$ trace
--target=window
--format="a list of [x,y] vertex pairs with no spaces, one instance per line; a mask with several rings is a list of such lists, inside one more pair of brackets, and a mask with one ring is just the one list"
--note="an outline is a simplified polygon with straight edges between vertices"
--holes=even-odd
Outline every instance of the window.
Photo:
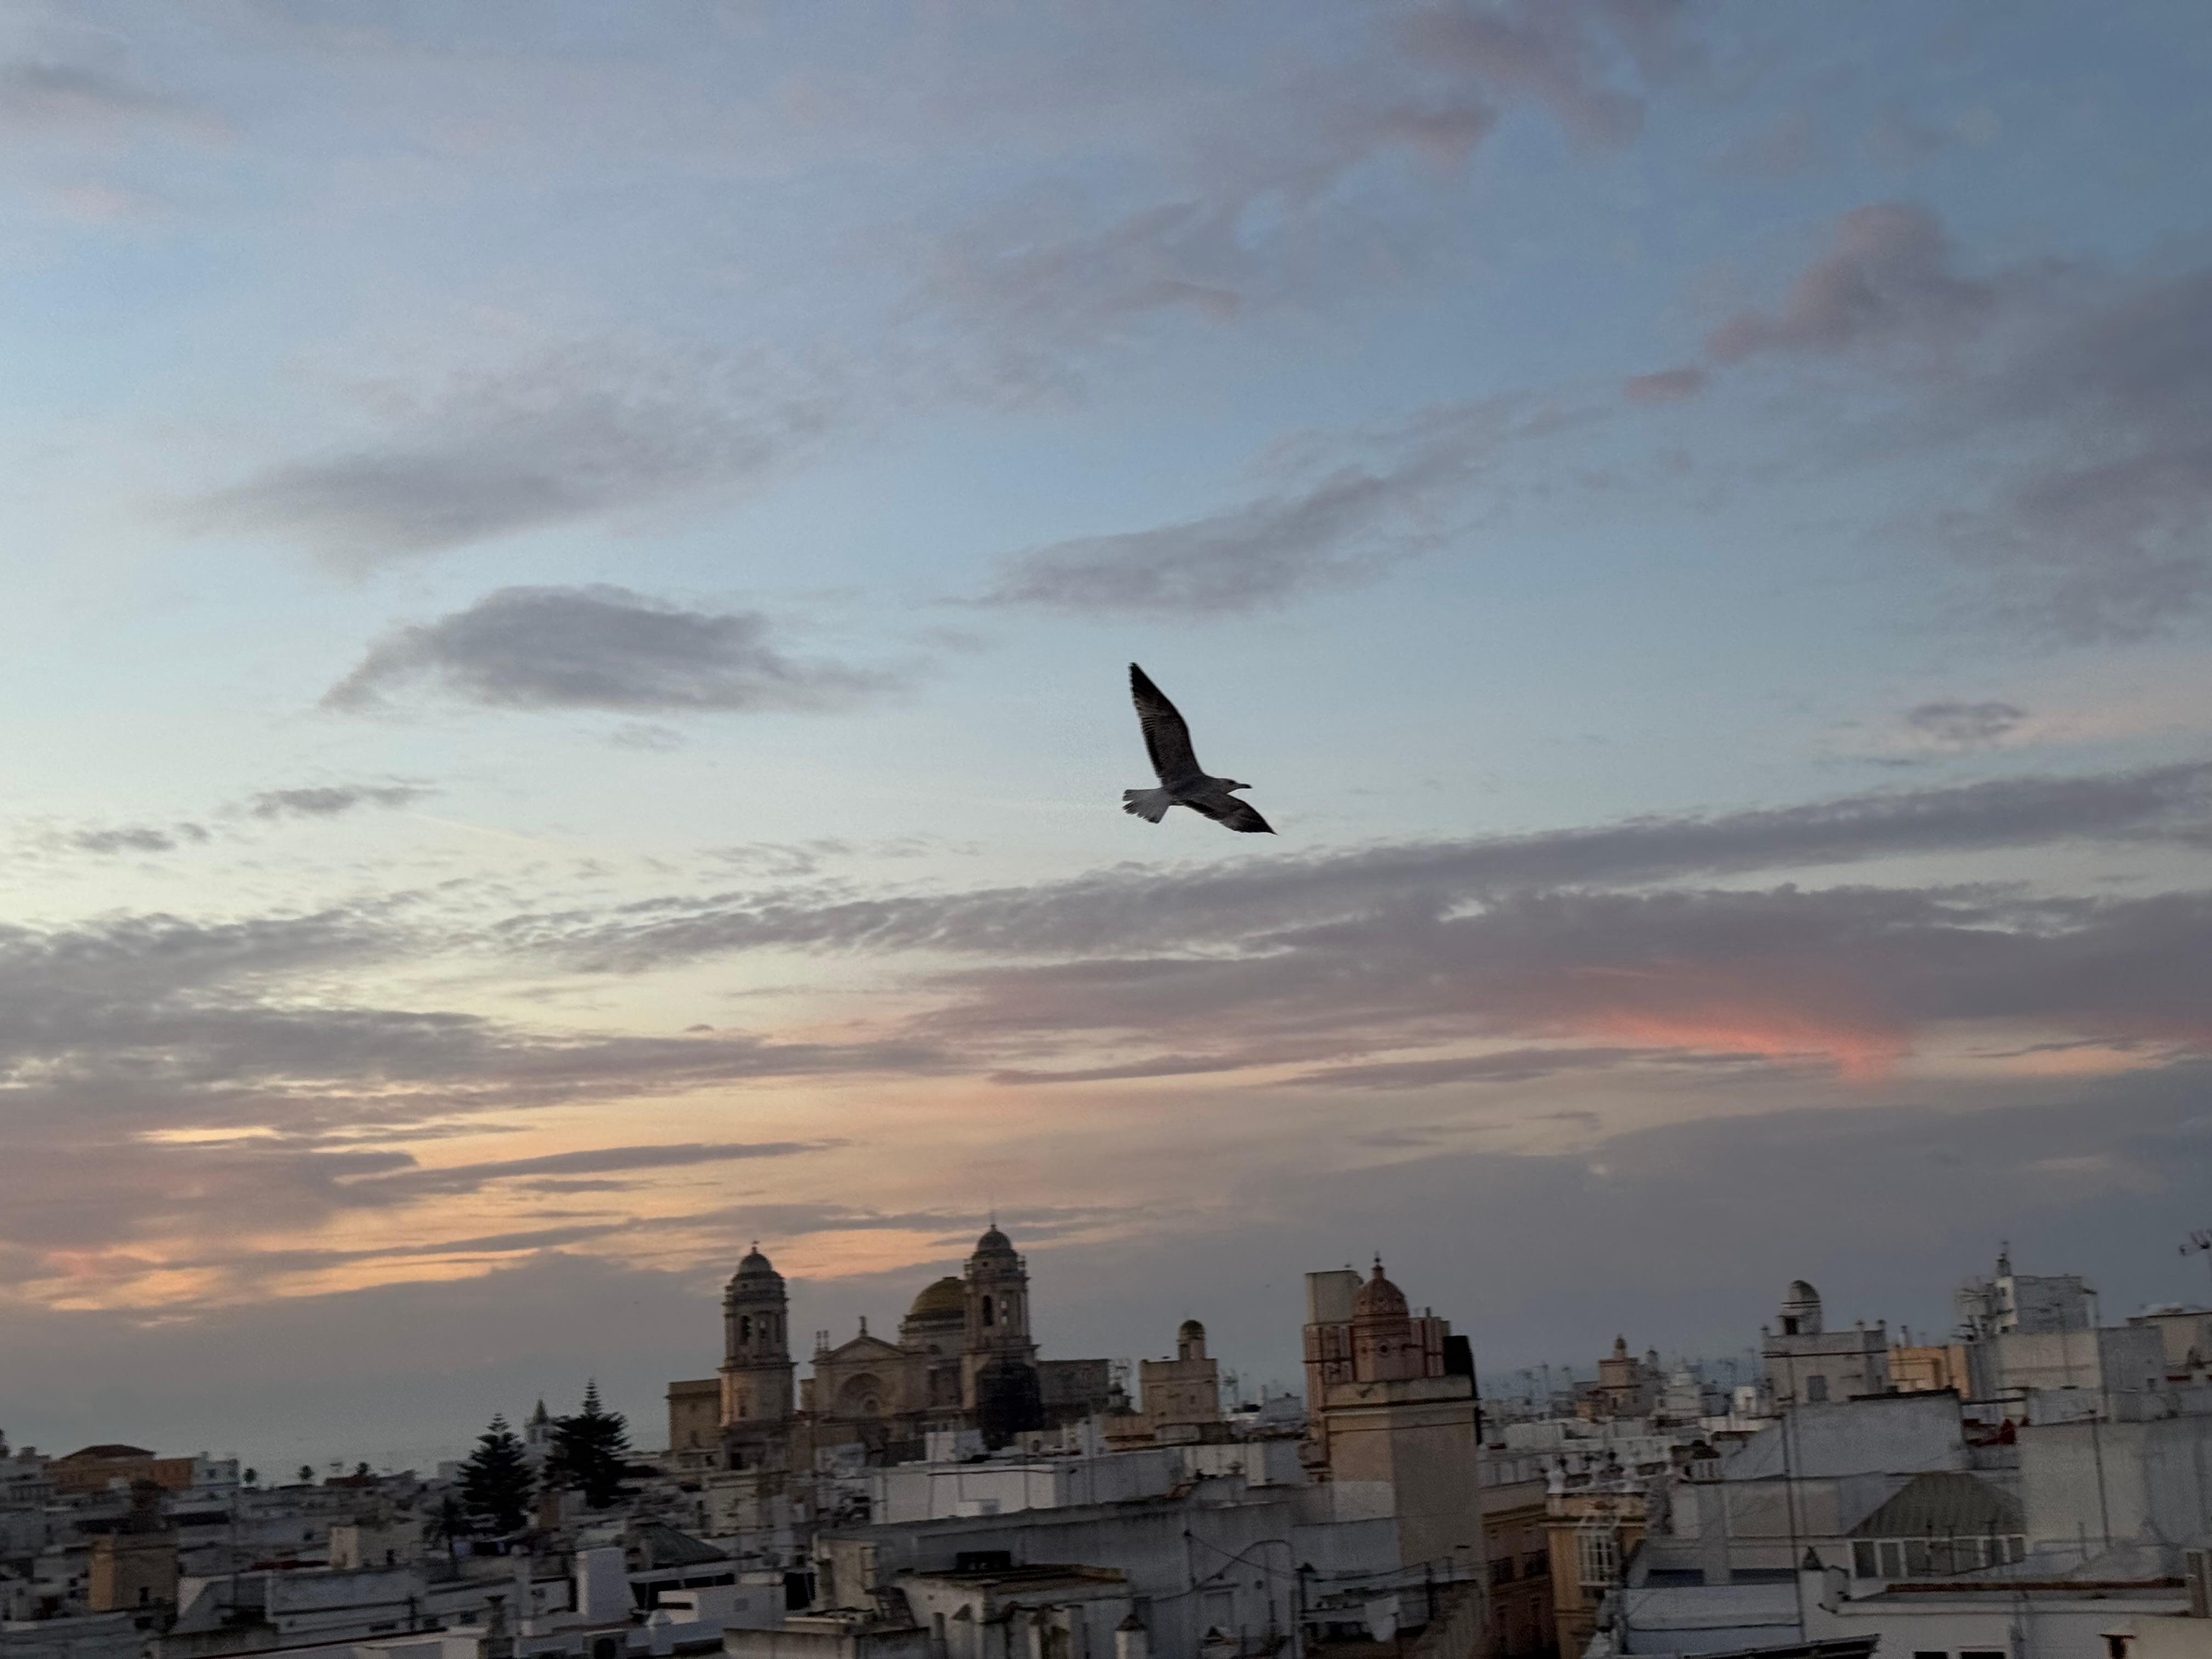
[[994,1298],[987,1295],[981,1298],[981,1322],[984,1326],[990,1327],[995,1323]]
[[1853,1540],[1854,1575],[1861,1578],[1949,1577],[2021,1560],[2025,1553],[2024,1534],[1869,1540]]
[[1489,1577],[1491,1584],[1497,1585],[1510,1583],[1514,1577],[1514,1562],[1510,1557],[1501,1557],[1492,1559],[1488,1564]]
[[750,1316],[740,1316],[739,1323],[739,1334],[741,1341],[750,1342],[753,1328]]
[[1617,1583],[1620,1561],[1617,1535],[1611,1530],[1589,1529],[1577,1532],[1577,1540],[1579,1583],[1584,1590],[1609,1588]]
[[1826,1401],[1828,1398],[1828,1379],[1823,1375],[1815,1375],[1807,1379],[1806,1394],[1808,1401],[1815,1403]]
[[1911,1659],[1950,1659],[1948,1650],[1915,1650]]
[[1526,1553],[1522,1557],[1521,1571],[1523,1577],[1547,1577],[1549,1573],[1549,1558],[1547,1550],[1539,1549]]

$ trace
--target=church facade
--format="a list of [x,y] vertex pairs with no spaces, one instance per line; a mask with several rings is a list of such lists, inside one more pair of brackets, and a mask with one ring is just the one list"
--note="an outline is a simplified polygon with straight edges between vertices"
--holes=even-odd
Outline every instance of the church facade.
[[856,1445],[872,1460],[918,1455],[932,1431],[970,1429],[991,1448],[1008,1443],[1019,1433],[1078,1420],[1109,1407],[1112,1370],[1108,1360],[1039,1361],[1031,1334],[1027,1265],[994,1223],[979,1239],[960,1276],[938,1279],[917,1296],[891,1341],[866,1330],[834,1347],[822,1333],[812,1354],[811,1375],[794,1386],[785,1281],[756,1246],[742,1261],[724,1292],[723,1362],[715,1378],[672,1382],[668,1392],[670,1448],[677,1461],[696,1467],[791,1470],[811,1467],[817,1449]]

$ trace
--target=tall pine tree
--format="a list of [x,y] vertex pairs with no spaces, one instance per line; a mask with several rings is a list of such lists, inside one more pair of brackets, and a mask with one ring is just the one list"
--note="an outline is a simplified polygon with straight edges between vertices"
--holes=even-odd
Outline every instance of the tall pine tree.
[[521,1531],[528,1522],[533,1480],[522,1442],[510,1429],[502,1414],[497,1414],[461,1468],[460,1505],[477,1530],[502,1536]]
[[588,1382],[580,1412],[556,1419],[553,1429],[553,1447],[547,1475],[549,1483],[581,1492],[588,1507],[603,1510],[620,1500],[629,1449],[624,1416],[604,1409],[593,1381]]

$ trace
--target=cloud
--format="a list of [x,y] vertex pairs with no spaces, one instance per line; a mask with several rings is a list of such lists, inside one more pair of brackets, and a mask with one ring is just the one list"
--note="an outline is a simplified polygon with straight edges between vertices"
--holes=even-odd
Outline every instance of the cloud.
[[1694,366],[1688,366],[1632,377],[1623,382],[1623,392],[1630,401],[1643,404],[1657,404],[1678,401],[1696,396],[1707,384],[1706,372]]
[[864,896],[784,888],[633,902],[619,916],[518,915],[500,926],[500,943],[599,971],[638,971],[721,952],[791,949],[1048,956],[1112,952],[1133,946],[1171,948],[1401,908],[1416,916],[1499,892],[1588,884],[1623,884],[2089,840],[2199,845],[2212,805],[2212,762],[2074,777],[2031,777],[1910,790],[1879,790],[1799,805],[1627,822],[1516,836],[1378,846],[1315,855],[1231,861],[1191,871],[1130,866],[1055,882],[946,894]]
[[2201,614],[2212,595],[2212,441],[2202,435],[2212,428],[2212,270],[2197,270],[2158,282],[2109,283],[2043,325],[1974,392],[1975,410],[1986,428],[2023,428],[2048,444],[2047,453],[2002,483],[1988,503],[1946,513],[1941,527],[1954,552],[2027,588],[2007,609],[2074,641],[2143,638]]
[[366,806],[399,807],[435,793],[423,787],[409,785],[347,785],[301,787],[260,793],[247,801],[245,810],[250,816],[264,820],[288,818],[330,818]]
[[1990,746],[2014,731],[2027,718],[2027,712],[2012,703],[1993,701],[1969,703],[1955,701],[1937,701],[1920,704],[1905,712],[1905,723],[1911,730],[1947,747],[1959,749]]
[[380,705],[394,688],[427,683],[453,697],[488,707],[520,709],[586,708],[626,713],[819,711],[848,707],[899,683],[890,673],[790,659],[769,646],[769,620],[756,611],[721,613],[687,609],[617,587],[506,587],[434,623],[405,628],[379,643],[323,700],[330,708],[356,712]]
[[520,1158],[372,1174],[349,1184],[347,1190],[366,1202],[405,1201],[428,1196],[457,1196],[474,1193],[494,1182],[532,1176],[556,1176],[685,1167],[739,1160],[790,1158],[842,1146],[843,1141],[686,1143],[596,1148]]
[[[1952,271],[1950,240],[1936,215],[1917,204],[1887,201],[1848,210],[1826,227],[1827,250],[1798,272],[1776,310],[1741,310],[1709,331],[1703,345],[1706,360],[1723,368],[1765,356],[1832,357],[1853,353],[1942,352],[1974,337],[1990,325],[2021,284],[2022,273],[2007,272],[1998,280],[1968,280]],[[1710,374],[1696,365],[1686,365],[1625,380],[1623,392],[1632,401],[1650,403],[1695,396],[1710,383]]]
[[1705,1067],[1718,1067],[1757,1058],[1742,1054],[1705,1054],[1657,1048],[1609,1047],[1526,1047],[1478,1054],[1328,1067],[1290,1078],[1290,1084],[1304,1087],[1370,1090],[1420,1090],[1464,1085],[1523,1083],[1584,1071],[1607,1071],[1638,1064],[1691,1064]]
[[1831,228],[1831,250],[1801,272],[1776,313],[1741,312],[1714,330],[1705,341],[1708,356],[1725,365],[1762,353],[1791,351],[1831,353],[1893,341],[1941,342],[1969,334],[1988,320],[1996,302],[1993,284],[1960,278],[1950,271],[1948,241],[1935,215],[1917,205],[1886,202],[1856,209],[1842,216]]
[[1410,58],[1442,62],[1484,86],[1541,102],[1571,134],[1590,143],[1617,147],[1636,136],[1643,123],[1643,102],[1616,82],[1624,60],[1647,76],[1663,70],[1674,56],[1669,29],[1675,8],[1662,4],[1603,5],[1539,0],[1500,5],[1450,4],[1418,11],[1402,27]]
[[204,843],[209,838],[209,832],[200,825],[186,823],[163,828],[141,825],[124,826],[73,832],[64,836],[64,843],[76,850],[101,855],[132,853],[158,854],[173,851],[185,843]]
[[[2212,1024],[2189,986],[2193,954],[2212,947],[2212,895],[2185,892],[2144,901],[2045,899],[1988,888],[1683,889],[1684,878],[2095,840],[2203,848],[2212,763],[2100,776],[2016,779],[1936,788],[1880,791],[1802,806],[1170,870],[1126,866],[1069,880],[965,893],[859,896],[838,890],[770,892],[631,904],[619,915],[515,918],[501,943],[588,969],[636,971],[720,952],[797,949],[972,954],[983,963],[923,981],[939,1000],[906,1027],[912,1037],[1024,1086],[1197,1075],[1480,1042],[1765,1056],[1793,1066],[1815,1061],[1870,1079],[1908,1057],[1928,1033],[2013,1022],[2070,1035],[2212,1044]],[[1475,1077],[1497,1060],[1404,1061],[1382,1054],[1337,1081],[1385,1089]]]
[[1076,613],[1200,619],[1243,614],[1277,606],[1314,592],[1358,584],[1439,543],[1448,533],[1457,497],[1476,480],[1492,475],[1501,448],[1546,424],[1502,402],[1435,410],[1381,441],[1382,459],[1374,464],[1328,465],[1319,474],[1212,514],[1142,531],[1079,538],[1029,550],[1013,559],[984,603]]
[[844,1042],[785,1041],[732,1030],[672,1037],[525,1028],[467,1013],[349,1006],[337,989],[351,975],[394,959],[419,960],[440,944],[371,910],[200,924],[167,916],[120,917],[58,929],[0,928],[0,1088],[8,1097],[11,1158],[0,1161],[0,1251],[127,1252],[136,1241],[236,1234],[240,1213],[252,1213],[259,1233],[318,1225],[339,1212],[521,1175],[641,1169],[799,1150],[799,1143],[715,1142],[554,1155],[426,1172],[393,1139],[434,1140],[460,1121],[591,1102],[635,1101],[772,1079],[933,1072],[943,1058],[918,1040],[896,1036]]
[[222,129],[207,112],[133,78],[118,64],[49,56],[0,61],[0,131],[21,137],[52,133],[106,140],[130,128],[149,126],[187,135],[214,136]]
[[305,547],[336,568],[355,572],[496,537],[660,501],[715,486],[755,482],[836,422],[845,398],[818,370],[800,374],[760,356],[744,359],[599,340],[545,351],[507,367],[457,375],[457,383],[425,394],[376,387],[371,404],[395,418],[390,436],[276,465],[187,505],[180,520],[192,532],[264,535]]
[[[2212,893],[2187,893],[2131,902],[2046,902],[1929,890],[1765,890],[1501,895],[1469,911],[1378,911],[1344,921],[1254,935],[1202,955],[1145,951],[1114,958],[969,970],[939,981],[956,999],[915,1025],[958,1047],[994,1044],[1109,1053],[1125,1043],[1211,1043],[1232,1036],[1249,1060],[1281,1043],[1286,1057],[1304,1057],[1333,1038],[1345,1054],[1486,1038],[1711,1051],[1831,1064],[1849,1077],[1879,1079],[1932,1032],[2019,1023],[2083,1036],[2153,1038],[2212,1051],[2212,1020],[2191,984],[2191,963],[2212,947]],[[1382,1074],[1367,1086],[1402,1086],[1404,1075]]]
[[[1924,520],[1938,544],[1996,582],[1987,609],[1999,618],[2076,642],[2145,638],[2200,617],[2212,598],[2212,442],[2201,434],[2212,428],[2212,269],[2134,277],[2054,260],[2026,261],[1973,278],[1955,271],[1948,233],[1928,209],[1893,201],[1852,209],[1827,228],[1828,248],[1796,276],[1778,307],[1736,313],[1708,334],[1704,356],[1717,368],[1765,359],[1830,359],[1891,372],[1897,388],[1923,403],[1912,422],[1931,444],[1972,441],[2006,458],[1985,487],[1966,483]],[[1711,376],[1694,364],[1626,381],[1623,393],[1638,402],[1695,394]]]
[[1028,1085],[1124,1080],[1207,1074],[1239,1069],[1253,1062],[1239,1058],[1168,1055],[1121,1065],[1056,1072],[1006,1069],[991,1073],[989,1081],[1004,1085]]
[[1538,106],[1582,143],[1617,147],[1641,129],[1644,89],[1667,80],[1695,57],[1672,5],[1630,0],[1507,0],[1507,4],[1417,4],[1377,28],[1354,27],[1310,59],[1286,47],[1257,88],[1227,105],[1217,76],[1186,113],[1148,95],[1137,103],[1145,118],[1117,171],[1143,182],[1115,197],[1093,196],[1094,173],[1057,179],[1021,199],[1002,203],[941,240],[913,308],[954,319],[979,352],[979,390],[1014,398],[1063,392],[1078,380],[1079,362],[1140,321],[1171,315],[1219,325],[1340,295],[1363,295],[1436,241],[1447,219],[1395,217],[1376,194],[1343,188],[1352,175],[1413,163],[1433,171],[1459,168],[1516,106]]

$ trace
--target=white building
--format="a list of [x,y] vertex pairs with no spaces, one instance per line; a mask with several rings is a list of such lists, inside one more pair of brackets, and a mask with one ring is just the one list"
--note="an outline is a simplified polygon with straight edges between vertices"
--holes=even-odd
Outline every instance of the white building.
[[1799,1403],[1821,1404],[1888,1390],[1888,1338],[1883,1323],[1836,1332],[1826,1330],[1821,1299],[1811,1284],[1799,1279],[1789,1285],[1775,1326],[1760,1329],[1765,1376],[1774,1408],[1780,1410]]
[[1991,1277],[1966,1280],[1954,1296],[1961,1334],[1969,1340],[2012,1333],[2045,1334],[2090,1329],[2095,1326],[2095,1292],[2078,1275],[2028,1275],[2014,1273],[2008,1250],[2002,1250]]

